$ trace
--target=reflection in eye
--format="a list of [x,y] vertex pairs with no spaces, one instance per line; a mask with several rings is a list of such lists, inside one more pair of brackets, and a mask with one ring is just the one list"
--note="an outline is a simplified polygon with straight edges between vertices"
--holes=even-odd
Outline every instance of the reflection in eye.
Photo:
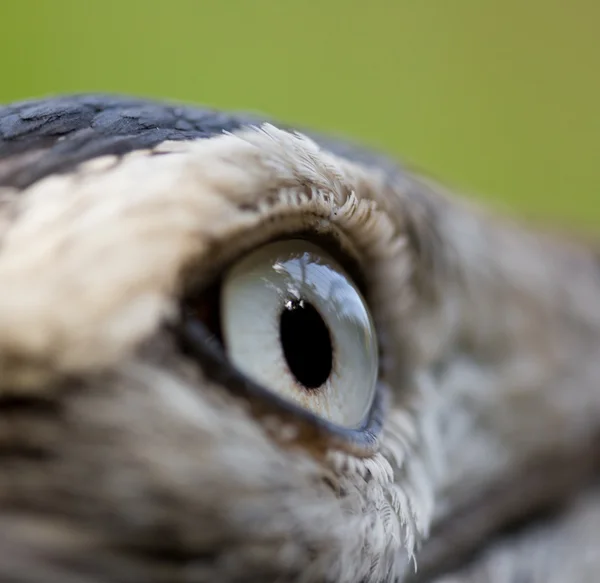
[[269,244],[250,254],[234,265],[225,278],[221,294],[221,327],[228,357],[239,370],[266,388],[323,418],[346,428],[357,428],[362,424],[373,402],[378,371],[377,343],[372,320],[360,292],[338,263],[319,247],[304,240],[288,240]]

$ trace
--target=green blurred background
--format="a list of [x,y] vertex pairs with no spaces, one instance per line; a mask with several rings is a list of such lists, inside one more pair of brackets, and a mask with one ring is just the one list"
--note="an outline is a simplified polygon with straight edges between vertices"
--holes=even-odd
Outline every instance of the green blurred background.
[[170,98],[230,108],[262,111],[288,122],[353,136],[404,159],[453,187],[527,218],[595,232],[600,232],[600,0],[591,0],[173,0],[167,1],[145,0],[0,0],[0,101],[67,92],[112,91]]

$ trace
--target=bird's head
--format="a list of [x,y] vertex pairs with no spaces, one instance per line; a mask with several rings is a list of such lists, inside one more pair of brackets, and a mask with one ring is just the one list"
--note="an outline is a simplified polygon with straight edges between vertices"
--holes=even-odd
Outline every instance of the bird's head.
[[0,490],[0,579],[27,582],[82,581],[277,581],[378,582],[431,577],[461,562],[506,525],[567,498],[595,474],[600,405],[597,383],[600,336],[600,278],[592,253],[487,216],[389,161],[340,142],[305,135],[252,118],[174,105],[104,97],[81,96],[8,106],[0,111]]

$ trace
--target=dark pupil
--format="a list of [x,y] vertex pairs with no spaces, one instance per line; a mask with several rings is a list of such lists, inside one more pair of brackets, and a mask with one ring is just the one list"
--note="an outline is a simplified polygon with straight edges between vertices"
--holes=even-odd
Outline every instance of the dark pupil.
[[333,349],[328,328],[319,313],[310,303],[303,300],[289,300],[286,304],[280,318],[280,336],[284,354],[289,368],[300,384],[309,389],[318,388],[327,380],[332,371],[333,359]]

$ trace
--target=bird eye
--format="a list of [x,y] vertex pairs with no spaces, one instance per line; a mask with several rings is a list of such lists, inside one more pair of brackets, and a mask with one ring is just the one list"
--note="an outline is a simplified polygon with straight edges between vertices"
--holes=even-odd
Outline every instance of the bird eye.
[[338,263],[321,248],[301,239],[270,243],[248,255],[231,268],[224,281],[221,300],[221,323],[226,351],[232,363],[249,377],[272,391],[319,416],[344,427],[355,428],[361,425],[372,404],[378,372],[377,344],[372,321],[365,302],[356,286]]
[[356,285],[338,262],[320,247],[305,240],[295,239],[271,243],[259,248],[232,265],[223,278],[219,294],[219,329],[226,355],[230,363],[247,377],[272,393],[326,421],[346,429],[357,429],[364,425],[375,397],[378,374],[378,347],[373,323],[366,303]]

